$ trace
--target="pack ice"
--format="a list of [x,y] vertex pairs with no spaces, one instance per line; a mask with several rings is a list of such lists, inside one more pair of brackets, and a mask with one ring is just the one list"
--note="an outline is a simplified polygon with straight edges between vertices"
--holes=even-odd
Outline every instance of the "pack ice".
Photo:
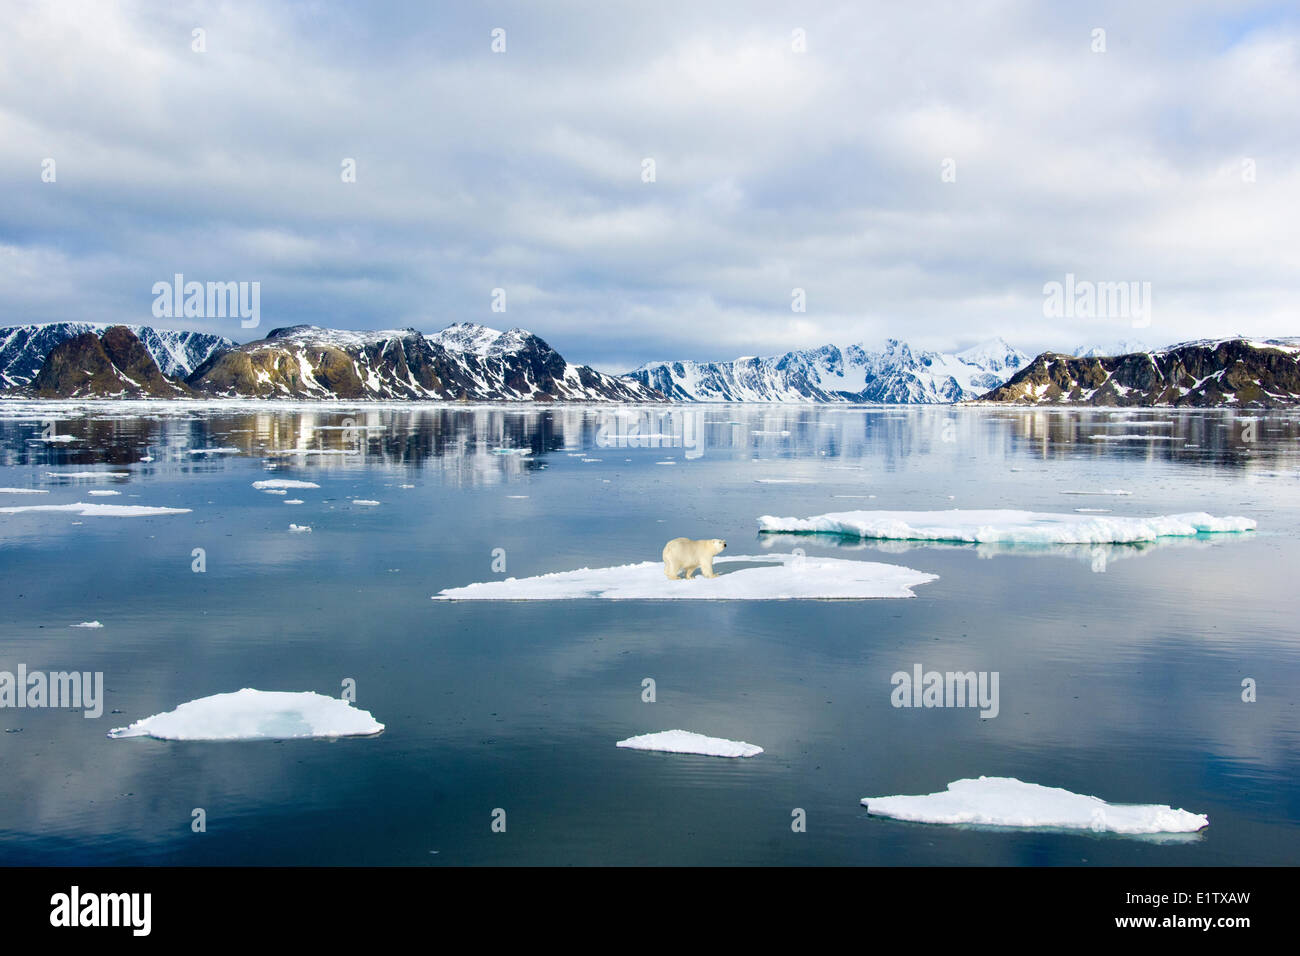
[[1162,805],[1111,804],[1097,797],[1021,781],[1015,778],[982,776],[977,779],[962,779],[950,783],[945,791],[926,795],[864,798],[860,801],[869,814],[914,822],[1032,828],[1070,829],[1127,834],[1182,833],[1197,831],[1209,825],[1208,816]]

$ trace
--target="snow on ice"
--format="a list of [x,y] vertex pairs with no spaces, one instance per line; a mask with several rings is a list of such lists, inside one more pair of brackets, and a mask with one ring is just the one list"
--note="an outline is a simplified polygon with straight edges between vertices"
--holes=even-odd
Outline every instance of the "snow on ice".
[[174,710],[154,715],[109,732],[107,736],[115,738],[149,736],[166,740],[246,740],[333,737],[377,734],[385,728],[369,712],[353,707],[348,701],[311,692],[261,691],[245,687],[237,692],[212,695],[182,704]]
[[1208,816],[1162,805],[1111,804],[1097,797],[1021,781],[1015,778],[982,776],[977,779],[962,779],[950,783],[945,791],[924,795],[863,798],[861,802],[869,814],[914,822],[1005,827],[1027,827],[1084,830],[1128,834],[1181,833],[1194,832],[1208,826]]
[[833,599],[903,598],[915,596],[911,588],[938,579],[935,575],[897,565],[838,558],[789,554],[771,554],[756,556],[731,556],[714,558],[715,569],[728,564],[760,564],[765,566],[722,571],[713,579],[697,575],[689,580],[667,580],[662,560],[612,567],[558,572],[523,578],[508,578],[441,590],[433,600],[568,600],[575,599],[644,600],[696,599],[729,600]]

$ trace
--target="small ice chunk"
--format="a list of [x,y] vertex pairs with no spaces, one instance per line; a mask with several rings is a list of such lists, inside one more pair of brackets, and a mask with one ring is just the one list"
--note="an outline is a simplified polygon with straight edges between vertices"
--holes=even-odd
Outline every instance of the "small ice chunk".
[[1194,832],[1208,826],[1208,816],[1162,805],[1111,804],[1097,797],[1021,781],[1015,778],[982,776],[977,779],[962,779],[950,783],[945,791],[926,795],[864,798],[860,801],[870,814],[915,822],[1012,827],[1029,827],[1084,830],[1130,834]]
[[49,494],[48,489],[16,488],[0,488],[0,494]]
[[262,489],[264,493],[272,495],[287,495],[287,490],[278,488],[270,488],[268,489]]
[[353,707],[348,701],[311,692],[276,692],[245,688],[236,692],[212,695],[182,704],[173,711],[153,715],[107,733],[114,738],[149,736],[166,740],[247,740],[334,737],[377,734],[385,728],[369,712]]
[[71,625],[71,627],[78,628],[99,629],[105,626],[97,620],[93,621],[83,622]]
[[289,505],[300,505],[304,503],[303,499],[287,499],[282,503]]
[[382,503],[376,500],[362,499],[352,499],[352,504],[363,506],[378,506]]
[[252,487],[259,490],[296,488],[301,489],[317,489],[321,486],[313,482],[287,479],[268,479],[253,482]]
[[90,490],[86,493],[91,496],[118,496],[122,493],[116,490],[100,489]]
[[677,729],[636,736],[617,742],[616,746],[620,748],[733,758],[743,758],[755,756],[763,752],[763,748],[745,742],[707,736],[696,733]]
[[313,529],[309,526],[299,525],[291,523],[288,529],[290,533],[311,533]]

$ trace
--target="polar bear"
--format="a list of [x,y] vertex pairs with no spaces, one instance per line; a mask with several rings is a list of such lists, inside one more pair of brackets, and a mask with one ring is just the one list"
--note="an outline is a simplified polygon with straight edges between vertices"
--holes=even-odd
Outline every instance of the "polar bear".
[[685,571],[684,578],[689,579],[697,569],[701,569],[703,576],[710,578],[717,577],[712,566],[712,558],[726,548],[726,542],[722,539],[693,540],[680,536],[668,542],[662,552],[665,574],[670,580],[677,580],[679,572]]

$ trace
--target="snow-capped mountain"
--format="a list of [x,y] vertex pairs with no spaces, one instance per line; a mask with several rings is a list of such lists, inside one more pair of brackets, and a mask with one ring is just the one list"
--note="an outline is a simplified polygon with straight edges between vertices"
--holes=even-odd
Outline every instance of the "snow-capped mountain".
[[1122,339],[1114,342],[1081,346],[1076,347],[1072,354],[1075,358],[1088,358],[1132,354],[1140,352],[1154,351],[1150,346],[1137,340],[1126,340]]
[[427,337],[414,329],[375,331],[349,331],[302,326],[274,330],[265,338],[213,356],[188,377],[187,383],[198,392],[212,395],[307,399],[318,398],[495,401],[662,401],[663,397],[642,384],[570,364],[539,337],[519,328],[503,332],[463,322]]
[[1030,361],[1029,357],[998,338],[955,354],[915,350],[900,340],[889,339],[877,350],[858,344],[843,347],[828,345],[767,358],[746,357],[727,362],[659,362],[643,365],[625,376],[679,401],[758,402],[835,402],[920,404],[948,403],[975,397],[999,386]]
[[[108,323],[62,322],[0,328],[0,388],[26,385],[31,383],[49,354],[59,344],[90,332],[100,337],[109,327]],[[164,375],[183,379],[189,375],[215,352],[233,347],[237,344],[228,338],[204,332],[159,330],[146,326],[127,326],[153,358]]]
[[63,341],[53,347],[29,385],[30,393],[42,398],[74,398],[97,397],[134,398],[176,398],[191,395],[190,389],[180,382],[164,376],[154,358],[137,335],[126,326],[112,326],[98,336],[93,330]]
[[1242,337],[1192,341],[1159,349],[1112,356],[1074,357],[1057,353],[1044,353],[1002,385],[982,397],[986,401],[1036,405],[1059,404],[1196,407],[1216,406],[1263,407],[1300,404],[1300,338],[1254,340]]

